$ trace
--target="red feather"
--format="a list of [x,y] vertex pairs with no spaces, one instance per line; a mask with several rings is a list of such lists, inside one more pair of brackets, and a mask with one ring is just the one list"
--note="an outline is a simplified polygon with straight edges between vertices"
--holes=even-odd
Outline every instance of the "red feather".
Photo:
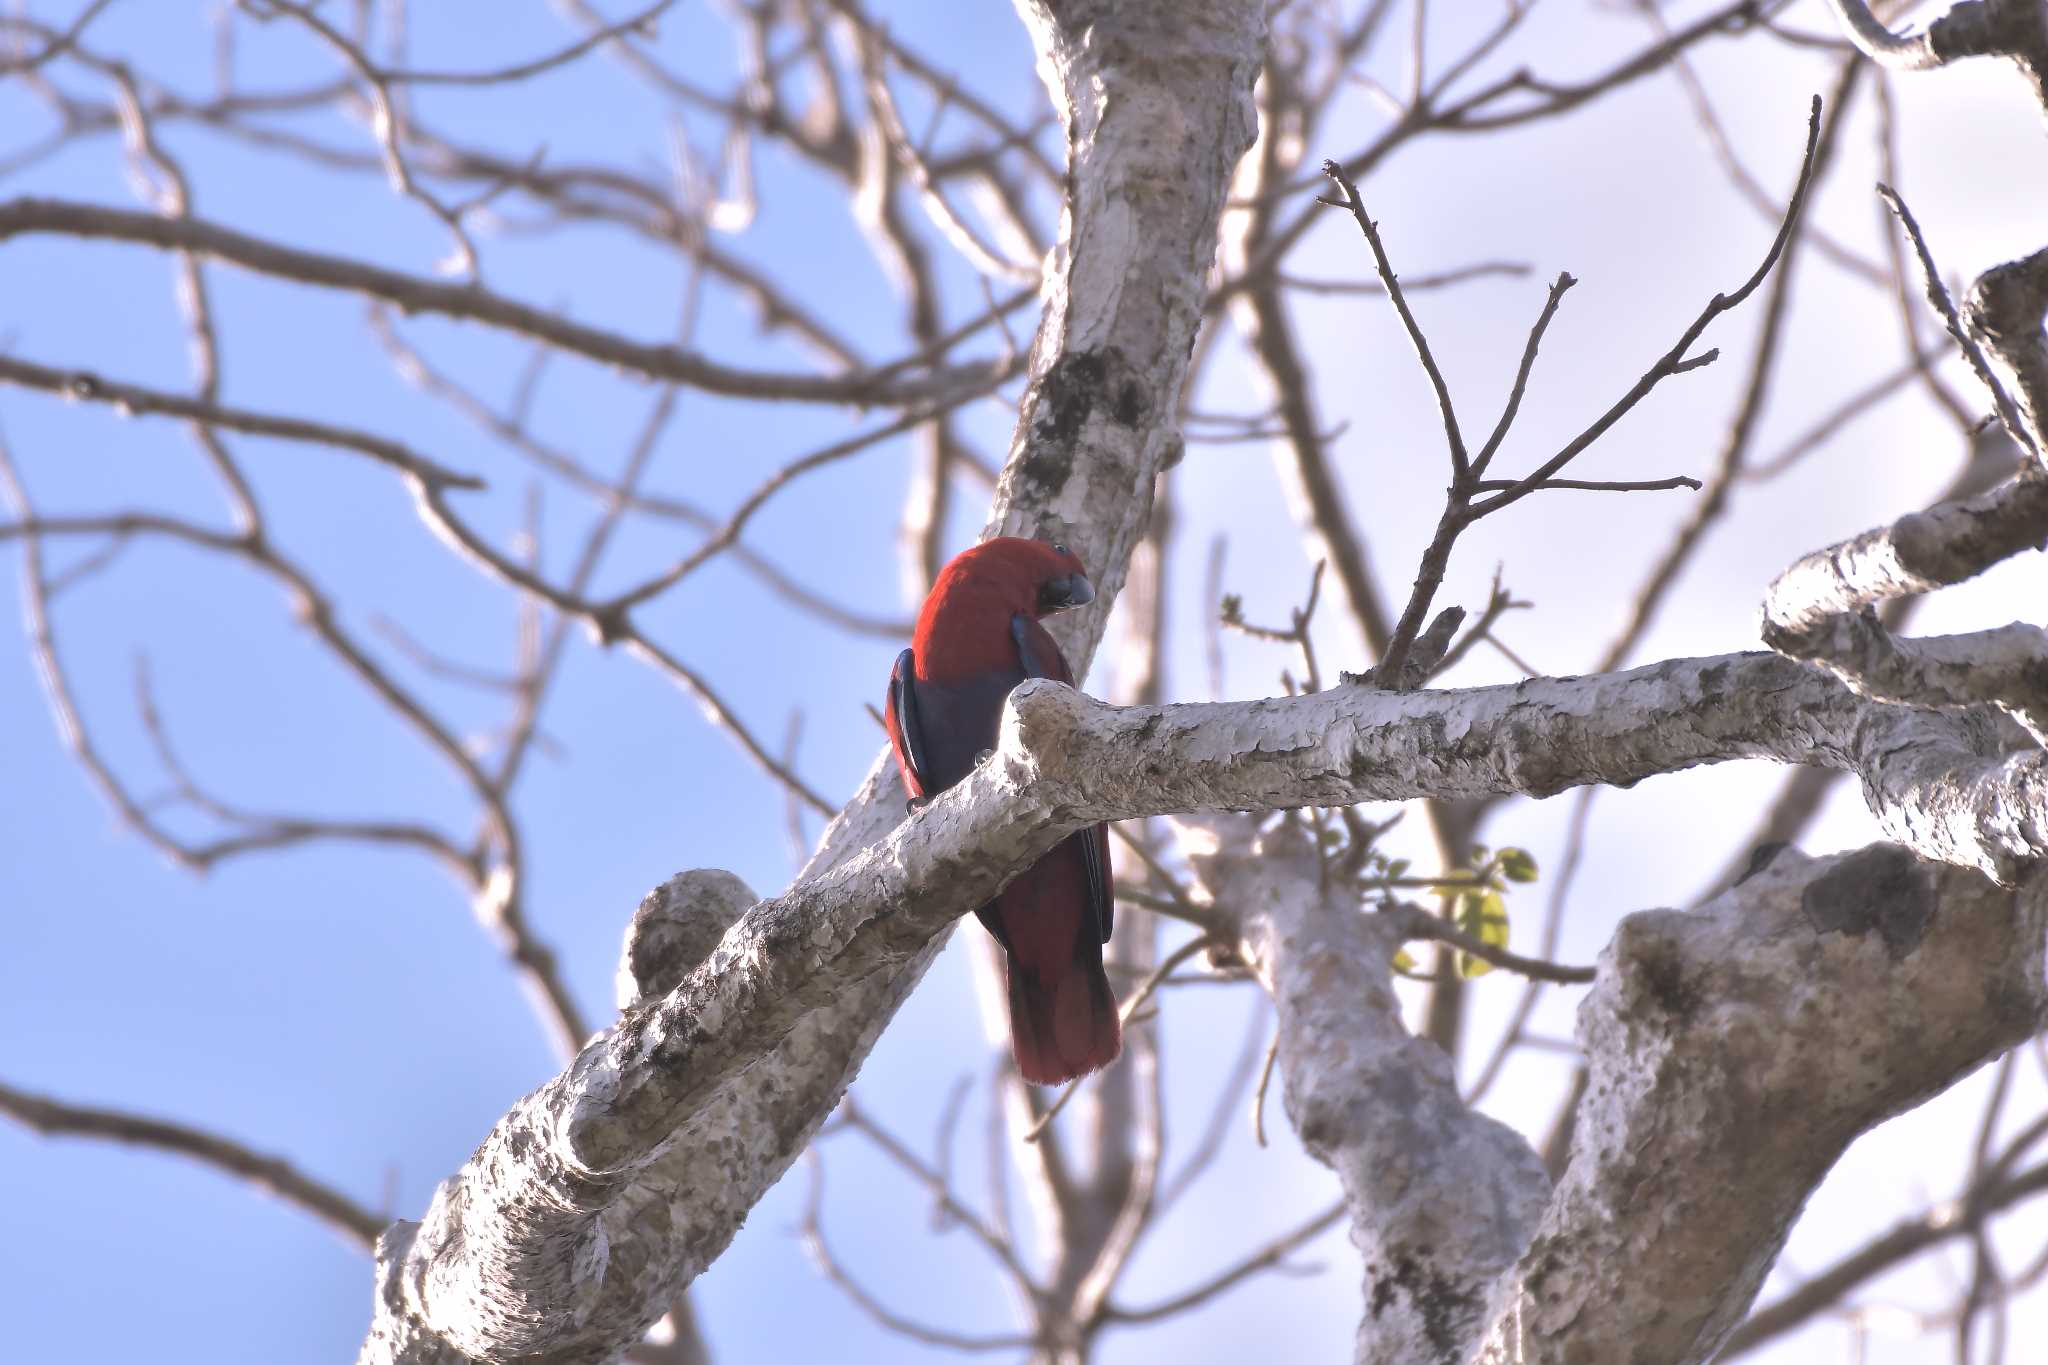
[[[1038,618],[1063,604],[1093,599],[1079,560],[1059,546],[1017,538],[997,538],[963,552],[944,567],[921,609],[912,643],[891,679],[885,719],[904,782],[914,799],[933,795],[965,777],[981,751],[994,748],[1004,700],[1025,677],[1044,676],[1072,685],[1072,671]],[[1014,1054],[1027,1081],[1058,1084],[1109,1064],[1121,1049],[1118,1013],[1101,960],[1112,921],[1111,866],[1106,825],[1074,833],[1011,883],[976,914],[1006,950]]]

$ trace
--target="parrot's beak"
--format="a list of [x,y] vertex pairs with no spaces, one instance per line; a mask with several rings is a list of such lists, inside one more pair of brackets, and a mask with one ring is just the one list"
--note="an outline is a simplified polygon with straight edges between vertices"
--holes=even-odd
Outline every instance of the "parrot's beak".
[[1053,611],[1083,606],[1093,601],[1095,597],[1093,586],[1084,574],[1076,572],[1047,580],[1041,587],[1039,601],[1041,611]]

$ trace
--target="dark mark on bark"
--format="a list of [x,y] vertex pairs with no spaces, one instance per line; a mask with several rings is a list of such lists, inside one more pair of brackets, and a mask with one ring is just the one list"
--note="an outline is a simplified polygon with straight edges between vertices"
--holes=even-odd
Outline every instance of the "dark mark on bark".
[[1076,351],[1060,357],[1039,380],[1031,400],[1030,449],[1022,465],[1026,478],[1054,493],[1073,475],[1074,446],[1090,417],[1100,413],[1125,428],[1135,428],[1147,417],[1153,405],[1143,384],[1136,379],[1119,348],[1111,347],[1098,351]]
[[1469,1320],[1479,1307],[1473,1294],[1458,1289],[1442,1275],[1431,1272],[1409,1254],[1397,1256],[1390,1273],[1377,1264],[1367,1266],[1367,1275],[1374,1281],[1369,1303],[1370,1316],[1379,1318],[1402,1297],[1407,1297],[1420,1319],[1424,1335],[1436,1358],[1446,1362],[1456,1362],[1460,1325]]
[[1037,439],[1036,433],[1021,467],[1022,478],[1048,500],[1062,489],[1072,475],[1074,460],[1071,446],[1048,440]]
[[1069,443],[1077,436],[1103,393],[1103,383],[1107,367],[1103,353],[1081,351],[1064,355],[1050,367],[1041,382],[1033,428],[1033,440],[1039,443]]
[[1135,428],[1143,418],[1148,406],[1145,394],[1141,386],[1133,380],[1126,379],[1119,390],[1113,414],[1116,421],[1127,428]]
[[1681,1023],[1689,1019],[1700,1004],[1701,994],[1698,984],[1688,978],[1684,964],[1675,946],[1663,938],[1648,938],[1632,946],[1631,967],[1647,997],[1660,1010]]
[[1801,902],[1802,912],[1818,933],[1836,932],[1858,936],[1876,930],[1894,962],[1910,954],[1923,939],[1936,907],[1934,876],[1928,866],[1897,845],[1879,845],[1851,854],[1805,889]]

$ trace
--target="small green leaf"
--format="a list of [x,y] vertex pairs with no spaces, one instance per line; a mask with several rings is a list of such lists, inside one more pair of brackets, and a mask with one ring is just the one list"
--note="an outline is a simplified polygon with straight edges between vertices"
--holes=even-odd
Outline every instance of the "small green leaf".
[[1538,869],[1536,861],[1527,850],[1519,848],[1505,848],[1500,853],[1501,871],[1508,881],[1523,884],[1533,883],[1538,880]]
[[1415,980],[1429,980],[1429,976],[1420,966],[1412,955],[1405,948],[1397,951],[1392,960],[1392,967],[1395,973],[1404,977]]
[[1396,859],[1386,864],[1386,876],[1391,879],[1398,879],[1405,875],[1411,865],[1411,860],[1405,859]]
[[[1509,923],[1504,899],[1498,891],[1490,890],[1461,893],[1458,899],[1455,920],[1458,927],[1493,948],[1506,949],[1509,936]],[[1468,979],[1483,975],[1493,970],[1493,965],[1472,955],[1460,952],[1457,963],[1460,975]]]

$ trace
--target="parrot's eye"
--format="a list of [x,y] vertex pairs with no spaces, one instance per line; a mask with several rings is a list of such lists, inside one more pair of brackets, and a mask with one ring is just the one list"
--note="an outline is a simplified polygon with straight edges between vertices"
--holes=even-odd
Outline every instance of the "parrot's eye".
[[1064,555],[1068,553],[1068,549],[1063,542],[1056,541],[1052,543],[1052,547],[1056,553]]

